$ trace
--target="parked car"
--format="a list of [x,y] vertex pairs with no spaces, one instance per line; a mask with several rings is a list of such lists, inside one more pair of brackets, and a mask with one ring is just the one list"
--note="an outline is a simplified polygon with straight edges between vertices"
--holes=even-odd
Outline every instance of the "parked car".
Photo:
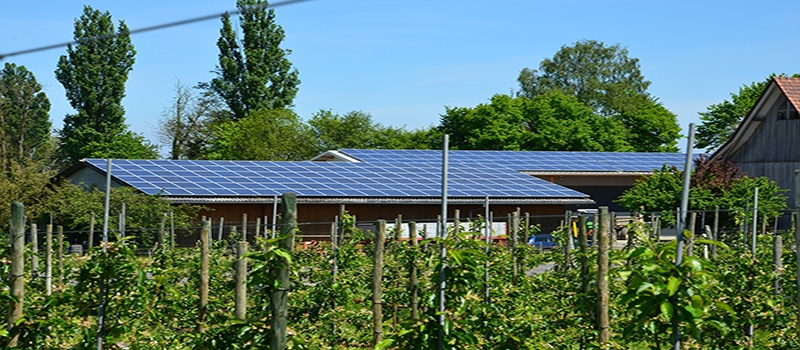
[[536,247],[542,250],[556,248],[558,244],[555,238],[550,234],[536,234],[529,238],[528,244]]

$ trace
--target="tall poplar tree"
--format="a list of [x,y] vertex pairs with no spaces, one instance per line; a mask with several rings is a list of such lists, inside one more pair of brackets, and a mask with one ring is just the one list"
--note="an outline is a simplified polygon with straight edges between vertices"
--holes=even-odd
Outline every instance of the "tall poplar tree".
[[45,155],[49,144],[51,123],[49,115],[50,102],[34,75],[23,66],[18,66],[12,63],[6,63],[0,73],[0,167],[7,168],[10,162],[22,162],[28,160],[41,160]]
[[282,26],[275,23],[275,11],[267,8],[268,2],[260,0],[237,0],[237,7],[241,12],[239,19],[242,35],[241,40],[236,34],[229,14],[222,15],[222,27],[217,45],[220,51],[219,65],[215,71],[217,75],[210,83],[201,85],[219,95],[226,103],[232,112],[232,119],[237,120],[245,118],[249,112],[261,109],[280,109],[292,106],[300,82],[297,70],[292,68],[291,62],[287,58],[291,51],[279,47],[285,36]]
[[125,96],[125,84],[134,63],[135,51],[130,39],[128,28],[122,20],[116,29],[109,12],[104,12],[85,6],[82,16],[75,20],[74,38],[79,44],[68,46],[66,55],[60,57],[55,73],[58,80],[65,88],[67,98],[77,113],[65,116],[64,125],[60,132],[59,159],[66,165],[87,157],[140,158],[153,158],[158,156],[155,146],[146,141],[142,136],[129,131],[124,118],[124,109],[120,103]]

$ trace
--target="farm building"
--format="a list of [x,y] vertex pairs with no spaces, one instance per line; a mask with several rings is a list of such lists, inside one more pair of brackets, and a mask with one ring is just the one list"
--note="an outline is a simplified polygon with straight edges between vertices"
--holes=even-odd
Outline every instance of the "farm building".
[[765,176],[775,181],[778,186],[791,191],[787,194],[789,207],[793,208],[797,205],[796,200],[794,171],[800,168],[800,153],[796,152],[800,147],[800,117],[797,110],[800,105],[800,78],[775,77],[768,84],[765,90],[729,139],[712,155],[712,159],[729,160],[741,169],[746,175],[754,177]]
[[[531,151],[500,151],[458,150],[449,152],[449,163],[472,168],[492,168],[503,167],[553,183],[588,195],[595,203],[578,204],[578,208],[595,208],[599,206],[607,206],[613,211],[626,211],[614,202],[623,192],[633,186],[637,179],[650,174],[665,165],[674,166],[682,169],[686,158],[686,154],[676,153],[597,152]],[[399,162],[409,164],[432,163],[440,162],[441,151],[431,150],[378,150],[345,149],[325,152],[312,160],[319,161],[366,162],[384,161]]]
[[[441,211],[441,150],[364,150],[348,149],[325,152],[311,161],[293,162],[167,160],[113,160],[112,165],[112,186],[131,186],[146,194],[162,196],[174,203],[198,204],[210,209],[202,213],[218,224],[223,217],[225,225],[241,225],[242,214],[247,214],[249,224],[254,224],[257,217],[262,223],[271,222],[283,192],[295,192],[298,198],[298,217],[303,235],[309,239],[329,237],[330,225],[342,205],[368,229],[379,219],[392,220],[401,214],[404,220],[433,225]],[[448,165],[448,216],[452,218],[458,209],[462,218],[476,218],[484,213],[484,202],[488,196],[491,211],[499,218],[520,208],[521,212],[540,218],[543,230],[553,228],[559,223],[564,211],[606,205],[617,211],[613,200],[639,178],[666,164],[681,167],[686,156],[675,153],[534,152],[519,151],[450,151]],[[86,159],[61,174],[74,183],[101,190],[105,187],[106,159]]]
[[[240,225],[243,213],[248,215],[248,223],[254,223],[257,218],[270,221],[283,192],[295,192],[298,199],[298,218],[304,238],[323,239],[329,236],[330,224],[339,213],[339,205],[345,205],[348,212],[369,225],[380,219],[392,220],[401,214],[406,221],[414,220],[423,223],[434,223],[441,212],[441,161],[412,164],[396,162],[311,162],[216,161],[173,160],[113,160],[111,169],[112,186],[131,186],[146,194],[162,196],[174,203],[198,204],[210,209],[201,213],[218,223],[222,217],[226,225]],[[503,217],[517,208],[534,216],[552,216],[544,225],[555,227],[566,209],[594,203],[588,195],[503,167],[474,167],[466,163],[454,163],[449,167],[448,184],[449,218],[459,209],[462,218],[475,217],[485,212],[484,206],[487,196],[492,211]],[[107,160],[87,158],[61,174],[74,183],[91,188],[104,189]]]

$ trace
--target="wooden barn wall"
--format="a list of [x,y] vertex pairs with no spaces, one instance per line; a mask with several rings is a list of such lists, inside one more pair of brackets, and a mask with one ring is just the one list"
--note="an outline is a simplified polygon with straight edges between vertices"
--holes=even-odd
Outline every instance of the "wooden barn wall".
[[789,190],[786,194],[788,198],[787,203],[790,207],[794,207],[794,170],[800,169],[800,152],[795,151],[800,149],[800,120],[793,119],[789,120],[776,120],[774,106],[766,118],[766,119],[747,141],[729,160],[742,169],[745,174],[752,177],[765,176],[773,180],[782,188]]
[[[434,222],[441,211],[441,204],[421,205],[374,204],[350,204],[345,207],[348,213],[355,216],[359,223],[372,224],[381,219],[393,222],[398,215],[403,215],[403,221]],[[230,225],[241,225],[243,212],[248,215],[248,234],[253,235],[256,218],[261,218],[263,226],[264,215],[268,216],[268,221],[272,222],[273,204],[217,204],[205,206],[211,209],[203,211],[199,214],[212,219],[212,235],[216,240],[220,218],[224,218],[224,235],[228,234]],[[302,235],[312,239],[327,239],[329,235],[331,224],[339,213],[339,204],[298,204],[298,221]],[[528,213],[536,219],[533,223],[541,223],[543,230],[551,230],[557,227],[566,209],[566,205],[491,205],[490,210],[494,213],[495,221],[500,221],[519,207],[522,213]],[[476,218],[484,214],[483,204],[466,205],[462,204],[448,204],[448,217],[454,217],[455,210],[459,210],[461,219]],[[277,212],[280,213],[280,205]]]

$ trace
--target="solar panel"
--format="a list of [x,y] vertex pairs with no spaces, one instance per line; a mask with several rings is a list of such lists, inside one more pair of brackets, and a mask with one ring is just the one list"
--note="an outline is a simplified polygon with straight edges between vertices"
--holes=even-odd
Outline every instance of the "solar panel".
[[[583,172],[649,172],[655,169],[659,169],[665,164],[682,168],[685,161],[685,154],[677,153],[612,152],[578,152],[556,151],[491,151],[469,150],[453,150],[448,152],[448,162],[450,166],[473,164],[483,164],[487,166],[506,166],[518,171],[550,171]],[[441,164],[442,158],[442,150],[386,150],[344,149],[339,152],[367,163],[386,162],[412,163],[416,164],[425,163]]]
[[[270,197],[291,191],[302,197],[441,197],[441,166],[435,162],[411,163],[393,163],[382,161],[367,163],[325,162],[279,162],[172,160],[114,160],[112,164],[112,176],[148,194],[161,194],[175,196],[217,196]],[[555,192],[560,198],[587,199],[586,195],[504,167],[477,167],[471,164],[464,166],[455,163],[449,168],[448,197],[511,197],[550,198]],[[106,161],[101,159],[89,159],[85,161],[100,171],[105,172]]]

